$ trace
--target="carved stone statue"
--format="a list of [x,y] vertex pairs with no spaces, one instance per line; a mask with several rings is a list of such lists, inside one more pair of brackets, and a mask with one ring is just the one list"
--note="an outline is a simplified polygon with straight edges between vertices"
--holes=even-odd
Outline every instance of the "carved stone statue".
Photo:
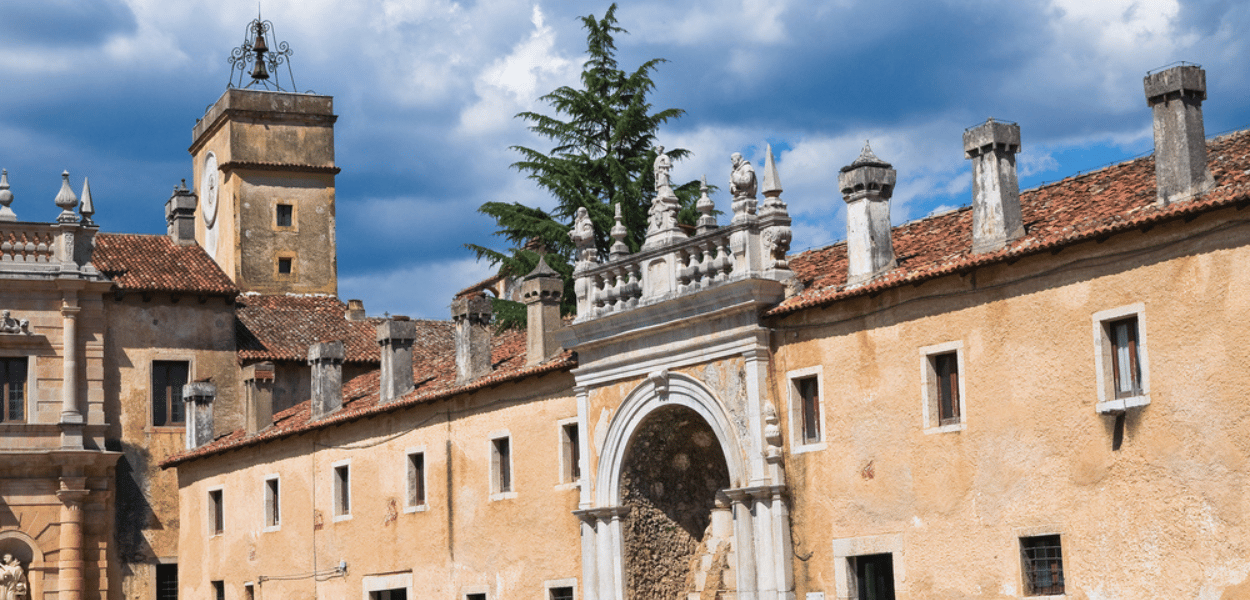
[[732,153],[731,158],[733,168],[730,180],[730,191],[733,198],[732,207],[734,214],[733,222],[737,223],[756,213],[757,178],[754,169],[748,160],[744,159],[740,153]]
[[5,553],[0,561],[0,600],[24,600],[27,596],[28,590],[26,576],[19,562],[10,553]]
[[29,322],[25,320],[20,321],[12,317],[10,311],[6,309],[0,312],[0,333],[27,333]]
[[595,241],[595,232],[593,224],[585,207],[577,208],[573,227],[569,234],[577,249],[578,266],[597,263],[598,259]]
[[656,146],[657,156],[653,165],[653,171],[656,191],[659,192],[664,188],[671,187],[671,181],[670,174],[672,167],[671,159],[664,151],[664,146]]

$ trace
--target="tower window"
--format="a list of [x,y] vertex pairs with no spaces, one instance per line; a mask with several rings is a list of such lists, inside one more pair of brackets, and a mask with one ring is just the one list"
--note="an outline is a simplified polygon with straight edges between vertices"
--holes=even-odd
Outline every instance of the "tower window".
[[293,205],[289,204],[276,204],[276,227],[293,227]]
[[282,257],[278,259],[277,269],[279,274],[285,275],[289,275],[292,273],[293,265],[293,260],[288,257]]

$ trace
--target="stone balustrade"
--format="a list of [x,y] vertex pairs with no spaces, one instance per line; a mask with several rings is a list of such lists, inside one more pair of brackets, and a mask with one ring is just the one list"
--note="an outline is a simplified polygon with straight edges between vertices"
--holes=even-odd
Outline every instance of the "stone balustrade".
[[90,270],[91,247],[97,227],[85,226],[78,223],[52,223],[0,222],[0,270],[39,271],[52,272]]

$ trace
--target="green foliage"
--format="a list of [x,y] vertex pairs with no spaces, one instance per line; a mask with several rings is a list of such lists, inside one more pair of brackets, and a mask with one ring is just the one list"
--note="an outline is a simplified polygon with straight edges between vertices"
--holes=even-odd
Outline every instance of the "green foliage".
[[[629,249],[637,252],[645,237],[648,211],[655,193],[652,166],[655,159],[655,133],[661,125],[684,114],[683,110],[672,108],[653,112],[646,95],[655,88],[651,74],[664,59],[651,59],[629,73],[620,69],[615,58],[614,34],[627,32],[617,25],[614,3],[600,20],[591,15],[582,18],[587,34],[588,61],[583,66],[580,88],[563,86],[541,98],[552,108],[554,116],[525,111],[516,116],[528,122],[530,130],[550,140],[555,146],[548,152],[513,145],[522,159],[511,165],[552,194],[558,203],[551,212],[514,203],[486,202],[478,211],[497,220],[497,234],[507,240],[509,250],[500,251],[468,243],[477,256],[499,266],[501,276],[524,276],[537,265],[538,249],[546,250],[546,262],[566,279],[563,312],[570,315],[576,309],[571,277],[575,247],[568,234],[578,208],[586,208],[596,230],[596,247],[605,258],[613,241],[608,234],[614,222],[614,205],[621,204]],[[699,196],[697,180],[673,188],[682,205],[678,221],[691,225],[698,216],[693,206]],[[524,310],[496,300],[496,320],[500,327],[524,326]],[[685,149],[673,149],[666,152],[674,162],[688,155]],[[521,314],[520,320],[507,316]]]

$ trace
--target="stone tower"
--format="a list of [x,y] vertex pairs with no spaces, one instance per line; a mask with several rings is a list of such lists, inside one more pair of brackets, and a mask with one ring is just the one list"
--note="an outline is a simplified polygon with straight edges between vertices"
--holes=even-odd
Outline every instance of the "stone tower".
[[194,187],[200,199],[195,218],[195,237],[241,290],[265,293],[314,293],[337,294],[335,219],[335,175],[333,126],[337,117],[333,113],[332,96],[231,88],[224,93],[193,128]]

